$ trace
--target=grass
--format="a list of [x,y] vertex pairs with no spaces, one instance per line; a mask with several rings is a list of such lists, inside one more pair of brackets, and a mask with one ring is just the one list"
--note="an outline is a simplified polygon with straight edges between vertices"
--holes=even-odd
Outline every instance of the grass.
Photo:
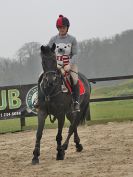
[[109,120],[116,119],[114,120],[123,119],[132,119],[133,117],[133,100],[126,100],[122,101],[118,101],[97,103],[92,103],[91,106],[91,114],[92,120],[102,120],[109,119],[107,120],[111,119]]
[[20,120],[16,118],[16,119],[1,120],[0,121],[0,133],[11,132],[20,131],[21,130],[20,121]]
[[91,96],[92,98],[107,97],[118,96],[133,95],[133,81],[131,80],[129,81],[123,81],[123,82],[116,85],[110,86],[112,85],[108,85],[101,87],[103,86],[96,87],[94,84],[94,89],[93,87]]
[[[117,120],[117,121],[124,120],[133,120],[133,100],[122,100],[120,101],[103,102],[97,103],[91,103],[91,116],[93,121],[97,120],[101,121],[101,120],[105,121],[108,120],[106,121],[112,120],[110,121]],[[131,80],[126,81],[122,81],[122,82],[116,85],[109,85],[102,87],[103,86],[98,87],[94,87],[93,92],[92,90],[91,98],[95,98],[108,97],[118,96],[133,95],[133,81]]]
[[[97,123],[104,123],[110,121],[118,121],[129,120],[133,120],[133,100],[125,100],[123,101],[101,102],[99,103],[91,103],[90,108],[91,106],[91,122],[88,124]],[[100,97],[107,97],[118,96],[128,94],[128,95],[132,94],[133,96],[133,81],[127,81],[120,84],[119,84],[116,86],[111,86],[95,88],[92,91],[92,93],[91,98]],[[0,121],[0,133],[10,132],[21,131],[20,120],[20,119],[15,118],[17,119],[1,120]],[[32,129],[36,129],[37,127],[37,117],[29,117],[31,118],[26,118],[26,125],[23,129],[23,130]],[[48,117],[46,120],[46,128],[56,128],[57,126],[57,120],[53,125],[50,121]],[[68,120],[67,122],[66,120],[65,126],[68,126],[69,124]]]
[[[16,119],[0,120],[0,134],[3,133],[12,132],[16,132],[21,131],[21,127],[20,120],[19,118],[14,118]],[[28,117],[24,120],[26,120],[26,126],[22,128],[23,132],[25,130],[32,130],[30,129],[36,130],[37,128],[37,117]],[[56,121],[53,123],[51,123],[49,118],[46,119],[45,128],[49,129],[47,128],[56,128],[57,126],[57,121]],[[66,119],[65,123],[65,127],[70,125],[69,124],[69,123]]]
[[[120,121],[129,120],[133,120],[133,100],[125,100],[123,101],[106,102],[98,103],[91,103],[91,122],[88,124],[99,123],[103,123],[111,121]],[[1,120],[0,123],[0,133],[10,132],[21,131],[20,120],[20,119],[15,118],[17,119]],[[37,128],[37,117],[29,117],[31,118],[26,118],[26,126],[22,129],[25,130],[33,129],[36,130]],[[57,121],[54,121],[56,122],[52,124],[49,119],[48,117],[46,120],[46,128],[56,128],[57,126]],[[69,124],[68,120],[67,122],[66,120],[65,126],[68,126]]]

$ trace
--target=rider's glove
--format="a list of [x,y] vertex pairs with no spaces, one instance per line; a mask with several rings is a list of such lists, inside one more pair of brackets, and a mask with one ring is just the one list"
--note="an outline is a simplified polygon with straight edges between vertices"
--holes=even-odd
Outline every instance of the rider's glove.
[[64,70],[67,72],[69,72],[71,68],[70,64],[68,64],[64,66]]
[[57,60],[57,68],[60,69],[63,67],[63,61],[61,61]]

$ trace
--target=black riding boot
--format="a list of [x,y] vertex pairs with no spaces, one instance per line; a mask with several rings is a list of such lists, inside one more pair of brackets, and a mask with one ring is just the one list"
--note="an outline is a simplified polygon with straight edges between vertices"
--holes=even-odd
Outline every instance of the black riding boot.
[[76,112],[80,112],[80,103],[79,98],[80,100],[79,88],[79,84],[78,81],[76,85],[73,85],[72,90],[73,104],[73,111]]

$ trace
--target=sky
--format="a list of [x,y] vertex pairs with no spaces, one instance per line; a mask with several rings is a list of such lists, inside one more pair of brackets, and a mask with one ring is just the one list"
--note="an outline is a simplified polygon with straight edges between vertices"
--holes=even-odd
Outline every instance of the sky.
[[31,42],[38,42],[42,44],[47,44],[52,36],[56,35],[58,32],[55,25],[59,14],[66,16],[70,21],[70,25],[69,34],[70,34],[76,37],[78,41],[88,40],[92,38],[109,38],[116,34],[120,34],[122,32],[126,30],[133,29],[133,0],[0,0],[0,57],[7,57],[11,58],[15,57],[16,52],[26,43]]

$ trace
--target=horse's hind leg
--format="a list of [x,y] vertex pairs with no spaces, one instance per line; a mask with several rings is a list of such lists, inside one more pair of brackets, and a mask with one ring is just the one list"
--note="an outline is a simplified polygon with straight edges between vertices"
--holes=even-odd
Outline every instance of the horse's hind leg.
[[65,117],[66,116],[62,116],[61,119],[58,119],[58,132],[56,137],[57,145],[57,153],[56,160],[64,160],[65,153],[61,146],[62,138],[62,130],[64,125]]
[[[76,128],[77,130],[78,122],[79,122],[78,119],[77,113],[78,114],[76,111],[74,114],[73,112],[73,116],[70,127],[69,128],[68,135],[63,145],[62,144],[62,149],[67,150],[69,142],[70,137],[71,137],[75,130]],[[70,119],[69,118],[69,120],[70,120]]]
[[83,149],[82,143],[81,145],[80,143],[80,139],[78,135],[77,128],[77,126],[74,130],[74,141],[76,145],[76,148],[77,152],[81,152]]
[[[76,145],[75,144],[77,152],[81,152],[83,148],[82,144],[80,144],[80,140],[77,130],[77,125],[74,130],[74,142]],[[73,121],[71,116],[67,118],[69,119],[69,120],[72,125],[72,121]]]
[[34,157],[33,155],[32,164],[34,165],[39,163],[39,158],[38,158],[40,155],[40,141],[42,137],[43,129],[44,129],[45,119],[47,116],[48,115],[44,112],[39,110],[38,115],[38,127],[36,135],[36,140],[35,147],[33,153]]

